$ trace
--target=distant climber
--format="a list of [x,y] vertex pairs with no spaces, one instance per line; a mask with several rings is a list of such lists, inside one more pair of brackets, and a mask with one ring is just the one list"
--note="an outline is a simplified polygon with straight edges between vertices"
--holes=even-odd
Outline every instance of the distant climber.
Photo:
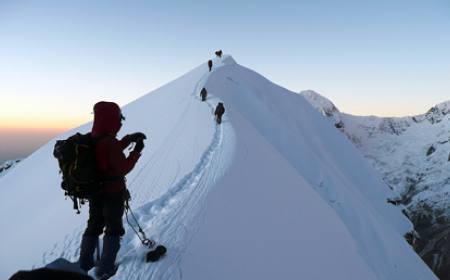
[[213,64],[212,60],[209,60],[208,63],[209,71],[211,72]]
[[[86,229],[82,237],[79,260],[80,268],[87,272],[94,267],[94,253],[99,241],[99,236],[104,232],[102,252],[99,265],[94,273],[101,279],[106,279],[113,275],[117,269],[115,262],[117,254],[120,248],[120,240],[125,232],[122,221],[125,208],[125,202],[130,198],[125,182],[125,175],[131,171],[140,157],[144,146],[143,140],[147,137],[139,132],[124,136],[120,141],[115,137],[122,125],[123,116],[119,107],[116,103],[103,101],[95,104],[94,109],[94,119],[91,136],[96,144],[95,149],[95,155],[97,175],[101,184],[101,192],[89,198],[89,217]],[[127,158],[123,152],[131,143],[136,143]]]
[[217,124],[221,124],[222,120],[222,116],[225,112],[225,110],[224,106],[222,102],[219,102],[218,105],[217,105],[214,113]]
[[204,88],[203,87],[200,93],[200,96],[202,101],[205,101],[207,97],[207,90]]
[[215,52],[215,55],[220,58],[221,58],[223,53],[222,50],[219,50]]

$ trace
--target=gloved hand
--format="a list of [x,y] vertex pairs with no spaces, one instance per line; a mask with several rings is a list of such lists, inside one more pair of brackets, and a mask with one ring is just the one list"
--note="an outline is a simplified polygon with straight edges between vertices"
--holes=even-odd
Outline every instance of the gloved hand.
[[135,146],[133,151],[135,151],[139,153],[141,153],[142,149],[143,151],[144,146],[143,139],[140,139],[142,140],[136,142]]
[[136,142],[136,143],[140,141],[142,141],[147,138],[145,134],[141,132],[137,132],[129,135],[127,135],[130,142]]

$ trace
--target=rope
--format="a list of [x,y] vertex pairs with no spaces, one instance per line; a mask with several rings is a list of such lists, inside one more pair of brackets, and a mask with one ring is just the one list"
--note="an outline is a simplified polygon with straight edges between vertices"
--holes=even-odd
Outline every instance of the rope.
[[[131,209],[129,205],[129,201],[127,199],[125,202],[125,211],[126,219],[128,224],[132,229],[143,245],[152,248],[155,246],[155,242],[152,240],[147,238],[145,233],[139,223],[136,217]],[[129,212],[134,221],[137,226],[138,230],[133,226],[129,219]]]

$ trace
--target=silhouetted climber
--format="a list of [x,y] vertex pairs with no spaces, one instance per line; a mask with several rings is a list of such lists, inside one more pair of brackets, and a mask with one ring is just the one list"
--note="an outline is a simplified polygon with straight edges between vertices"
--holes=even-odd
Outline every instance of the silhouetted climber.
[[221,58],[223,53],[222,50],[219,50],[215,52],[215,55],[220,58]]
[[222,115],[225,113],[225,109],[223,103],[221,102],[220,101],[216,107],[214,114],[215,114],[215,119],[217,123],[217,124],[221,124],[222,119]]
[[[91,136],[96,144],[95,149],[96,172],[100,183],[100,192],[92,196],[89,200],[89,217],[86,230],[83,235],[80,250],[79,265],[84,271],[88,271],[94,267],[94,254],[100,235],[104,232],[103,246],[100,263],[95,272],[96,276],[106,279],[115,273],[117,266],[115,262],[117,254],[120,248],[120,240],[125,232],[122,221],[125,208],[125,202],[130,198],[125,182],[125,175],[133,169],[140,156],[144,146],[143,140],[147,137],[141,132],[124,136],[120,141],[115,137],[122,125],[123,117],[119,106],[115,103],[102,101],[94,105],[94,119]],[[135,143],[134,150],[126,157],[123,152],[131,143]]]
[[211,72],[213,64],[212,60],[209,60],[208,63],[209,71]]
[[202,101],[205,101],[207,97],[207,90],[204,88],[203,87],[200,93],[200,96]]

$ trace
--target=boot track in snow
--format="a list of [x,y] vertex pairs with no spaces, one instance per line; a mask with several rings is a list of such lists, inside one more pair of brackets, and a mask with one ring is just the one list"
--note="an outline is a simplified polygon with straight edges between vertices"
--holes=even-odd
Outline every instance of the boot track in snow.
[[[168,279],[181,278],[181,272],[176,269],[186,247],[199,225],[188,225],[188,223],[196,221],[195,217],[200,214],[204,199],[216,177],[220,164],[217,160],[217,153],[222,145],[224,134],[222,125],[215,125],[215,131],[212,141],[192,171],[186,175],[165,194],[156,200],[141,206],[135,211],[139,221],[143,227],[152,237],[157,242],[165,245],[168,249],[168,253],[160,262],[149,265],[144,263],[144,257],[147,250],[130,231],[124,238],[121,251],[127,253],[119,255],[119,262],[124,271],[128,272],[126,276],[121,274],[121,268],[117,273],[118,278],[125,277],[129,279]],[[195,87],[192,96],[196,96],[210,73],[206,73],[199,81]],[[210,101],[204,102],[214,111],[214,106]],[[196,97],[193,102],[199,102]],[[176,237],[169,240],[168,237]]]
[[[127,229],[126,233],[123,237],[117,261],[120,265],[118,270],[112,279],[178,279],[183,277],[178,265],[190,241],[202,223],[202,212],[206,196],[217,178],[221,176],[226,166],[224,158],[229,157],[229,151],[223,151],[224,142],[231,143],[232,139],[224,140],[225,130],[230,132],[228,137],[233,137],[231,126],[226,122],[216,126],[212,112],[210,125],[214,125],[214,131],[211,143],[202,154],[199,160],[192,170],[175,183],[168,183],[173,186],[157,199],[142,204],[137,208],[133,210],[139,223],[149,238],[167,247],[167,254],[159,261],[155,263],[146,263],[145,258],[148,248],[143,246],[138,238],[131,229]],[[135,190],[134,197],[130,204],[131,208],[139,202],[144,202],[152,188],[158,185],[159,176],[146,180],[150,171],[158,161],[163,159],[180,139],[184,119],[182,118],[167,136],[164,146],[160,148],[155,155],[142,164],[136,175],[129,184]],[[72,260],[78,260],[80,238],[85,228],[81,228],[68,234],[62,243],[56,243],[53,248],[43,255],[42,264],[48,263],[60,257]],[[213,71],[204,73],[195,85],[191,94],[191,98],[185,108],[185,113],[192,109],[192,103],[201,101],[197,95],[206,83]],[[215,103],[222,101],[210,94],[206,101],[202,102],[214,112]],[[179,162],[174,162],[176,172],[170,175],[175,179],[179,176]]]

